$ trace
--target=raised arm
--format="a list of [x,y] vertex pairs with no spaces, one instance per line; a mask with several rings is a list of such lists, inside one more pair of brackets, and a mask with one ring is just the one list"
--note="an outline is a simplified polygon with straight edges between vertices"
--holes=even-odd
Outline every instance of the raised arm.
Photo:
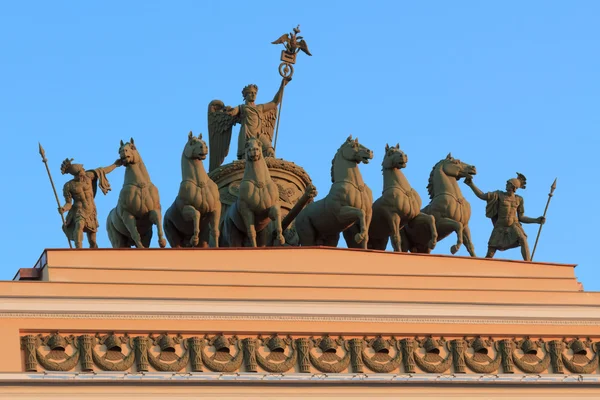
[[[111,172],[118,167],[122,166],[123,165],[121,160],[117,159],[114,163],[106,167],[100,168],[98,168],[103,170],[105,174],[107,174]],[[92,179],[93,179],[97,176],[96,175],[94,171],[87,171],[87,175]]]
[[122,166],[123,165],[121,159],[117,159],[114,163],[108,166],[103,168],[106,174],[107,174],[111,172],[118,167]]
[[283,79],[279,89],[275,95],[272,101],[263,105],[263,111],[269,111],[275,109],[281,101],[282,99],[284,88],[291,80],[292,79],[288,77]]
[[477,187],[474,184],[471,176],[469,176],[464,179],[464,183],[471,188],[475,195],[482,200],[486,201],[490,198],[489,197],[488,193],[484,193]]

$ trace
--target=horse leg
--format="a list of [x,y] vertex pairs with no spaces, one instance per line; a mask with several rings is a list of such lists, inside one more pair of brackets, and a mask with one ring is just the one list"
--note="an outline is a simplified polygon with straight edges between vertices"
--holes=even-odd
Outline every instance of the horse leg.
[[148,216],[151,223],[157,226],[158,236],[159,236],[158,241],[160,248],[165,248],[166,246],[166,240],[164,237],[163,227],[162,220],[162,216],[160,210],[160,209],[156,210],[153,210],[149,211],[149,215]]
[[456,232],[457,238],[457,243],[452,246],[450,250],[452,254],[456,254],[460,248],[463,242],[463,224],[459,222],[449,218],[437,218],[436,221],[437,226],[437,230],[444,230],[448,229],[448,230]]
[[427,247],[432,250],[436,247],[438,234],[437,233],[435,216],[423,213],[419,213],[413,220],[417,223],[421,223],[426,224],[429,228],[431,233],[431,237],[428,243]]
[[190,240],[189,244],[193,247],[197,247],[199,242],[200,224],[201,214],[195,208],[190,205],[185,205],[187,206],[182,207],[181,212],[183,218],[187,221],[192,221],[193,225],[193,234]]
[[299,241],[300,246],[315,246],[317,233],[308,216],[303,213],[306,209],[300,213],[295,222],[296,231],[298,235]]
[[116,209],[112,209],[109,213],[106,222],[106,226],[109,239],[112,248],[121,248],[126,247],[127,239],[118,231],[114,225],[113,219],[118,219],[118,215],[116,213]]
[[405,228],[400,230],[401,242],[401,251],[403,252],[407,252],[411,251],[411,246],[410,241],[406,232],[406,226]]
[[257,247],[256,236],[255,223],[255,219],[254,214],[243,200],[238,202],[239,208],[239,212],[243,220],[247,233],[248,238],[250,241],[250,247]]
[[163,219],[163,229],[168,242],[171,248],[177,248],[181,247],[182,241],[181,235],[170,218],[165,216]]
[[130,235],[130,236],[134,243],[137,248],[145,248],[141,241],[141,237],[137,229],[136,220],[134,215],[125,210],[121,211],[121,217],[122,221]]
[[339,209],[338,218],[339,220],[344,222],[357,221],[359,224],[360,232],[355,235],[355,240],[357,244],[362,244],[362,247],[366,249],[367,248],[368,236],[366,218],[365,212],[362,210],[354,207],[348,206],[343,206]]
[[272,243],[275,245],[285,245],[285,239],[283,235],[282,227],[281,222],[281,215],[280,208],[277,204],[276,206],[272,206],[269,210],[269,218],[273,221],[275,221],[275,236],[276,234],[275,241]]
[[[372,219],[372,210],[373,209],[369,208],[365,211],[364,210],[365,218],[365,223],[364,230],[366,233],[365,237],[362,243],[362,248],[367,250],[368,246],[369,236],[369,229]],[[371,202],[372,204],[372,199]]]
[[388,213],[387,217],[386,219],[389,225],[389,230],[391,233],[391,239],[392,245],[394,252],[401,252],[401,237],[400,233],[401,219],[398,213]]
[[470,229],[468,225],[463,225],[463,241],[467,250],[469,253],[471,257],[476,257],[474,246],[472,242],[471,236]]
[[220,202],[217,202],[214,210],[211,215],[210,229],[210,233],[214,241],[214,247],[217,248],[219,247],[219,243],[220,233],[219,227],[221,215],[221,206]]

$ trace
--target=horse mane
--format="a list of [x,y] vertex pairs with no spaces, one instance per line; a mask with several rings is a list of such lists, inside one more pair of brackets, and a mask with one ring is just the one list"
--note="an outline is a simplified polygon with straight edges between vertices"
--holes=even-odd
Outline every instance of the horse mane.
[[428,193],[431,200],[433,200],[434,194],[435,196],[434,189],[434,185],[433,180],[434,174],[436,170],[441,163],[445,161],[445,159],[442,159],[434,165],[430,174],[427,187]]
[[334,175],[335,160],[342,148],[346,143],[345,141],[338,149],[335,154],[332,160],[331,165],[331,172],[330,170],[331,178],[331,182],[333,183],[335,182]]

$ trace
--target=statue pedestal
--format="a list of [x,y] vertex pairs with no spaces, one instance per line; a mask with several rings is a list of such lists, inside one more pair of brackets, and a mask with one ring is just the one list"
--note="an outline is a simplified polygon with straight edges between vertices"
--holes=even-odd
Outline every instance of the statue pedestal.
[[0,282],[0,336],[4,349],[0,364],[0,397],[48,399],[66,399],[100,395],[119,400],[141,395],[147,398],[283,398],[292,396],[330,398],[338,396],[396,398],[453,396],[495,398],[533,396],[600,396],[600,372],[595,354],[600,337],[600,293],[581,292],[572,265],[342,249],[285,247],[261,249],[46,249],[33,269],[21,269],[13,281]]

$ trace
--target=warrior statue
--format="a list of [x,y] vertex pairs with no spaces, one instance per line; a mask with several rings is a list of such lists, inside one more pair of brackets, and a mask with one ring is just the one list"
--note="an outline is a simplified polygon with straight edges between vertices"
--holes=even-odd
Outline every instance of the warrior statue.
[[111,173],[116,167],[121,166],[120,159],[108,167],[85,171],[83,164],[72,164],[73,159],[66,158],[61,165],[61,172],[63,175],[68,173],[75,177],[66,183],[63,188],[63,193],[65,200],[64,206],[58,208],[60,213],[68,212],[65,222],[63,226],[63,230],[69,240],[74,240],[76,248],[82,248],[83,237],[83,233],[86,232],[90,248],[97,248],[96,235],[98,227],[97,212],[94,199],[97,191],[98,185],[105,196],[111,189],[105,174]]
[[222,164],[229,151],[233,125],[237,124],[241,125],[238,137],[237,160],[245,158],[245,147],[248,139],[255,138],[261,142],[264,157],[274,157],[274,151],[272,142],[275,124],[277,117],[277,106],[281,101],[283,89],[292,78],[283,78],[280,88],[271,102],[260,104],[255,104],[258,90],[257,86],[253,84],[247,85],[242,91],[245,103],[236,107],[226,107],[222,101],[218,100],[211,101],[208,108],[209,147],[210,151],[209,162],[209,172],[214,170]]
[[531,218],[524,215],[524,202],[522,197],[515,194],[516,190],[520,188],[525,189],[526,183],[526,179],[524,175],[517,173],[517,178],[509,179],[506,184],[506,191],[497,191],[484,193],[478,188],[474,184],[471,176],[465,178],[465,182],[473,191],[477,197],[487,202],[486,211],[486,217],[491,218],[494,228],[488,242],[488,250],[485,258],[492,258],[497,250],[504,251],[512,248],[521,247],[522,258],[526,261],[530,261],[530,254],[527,240],[527,236],[522,227],[521,223],[532,223],[545,224],[545,217]]

